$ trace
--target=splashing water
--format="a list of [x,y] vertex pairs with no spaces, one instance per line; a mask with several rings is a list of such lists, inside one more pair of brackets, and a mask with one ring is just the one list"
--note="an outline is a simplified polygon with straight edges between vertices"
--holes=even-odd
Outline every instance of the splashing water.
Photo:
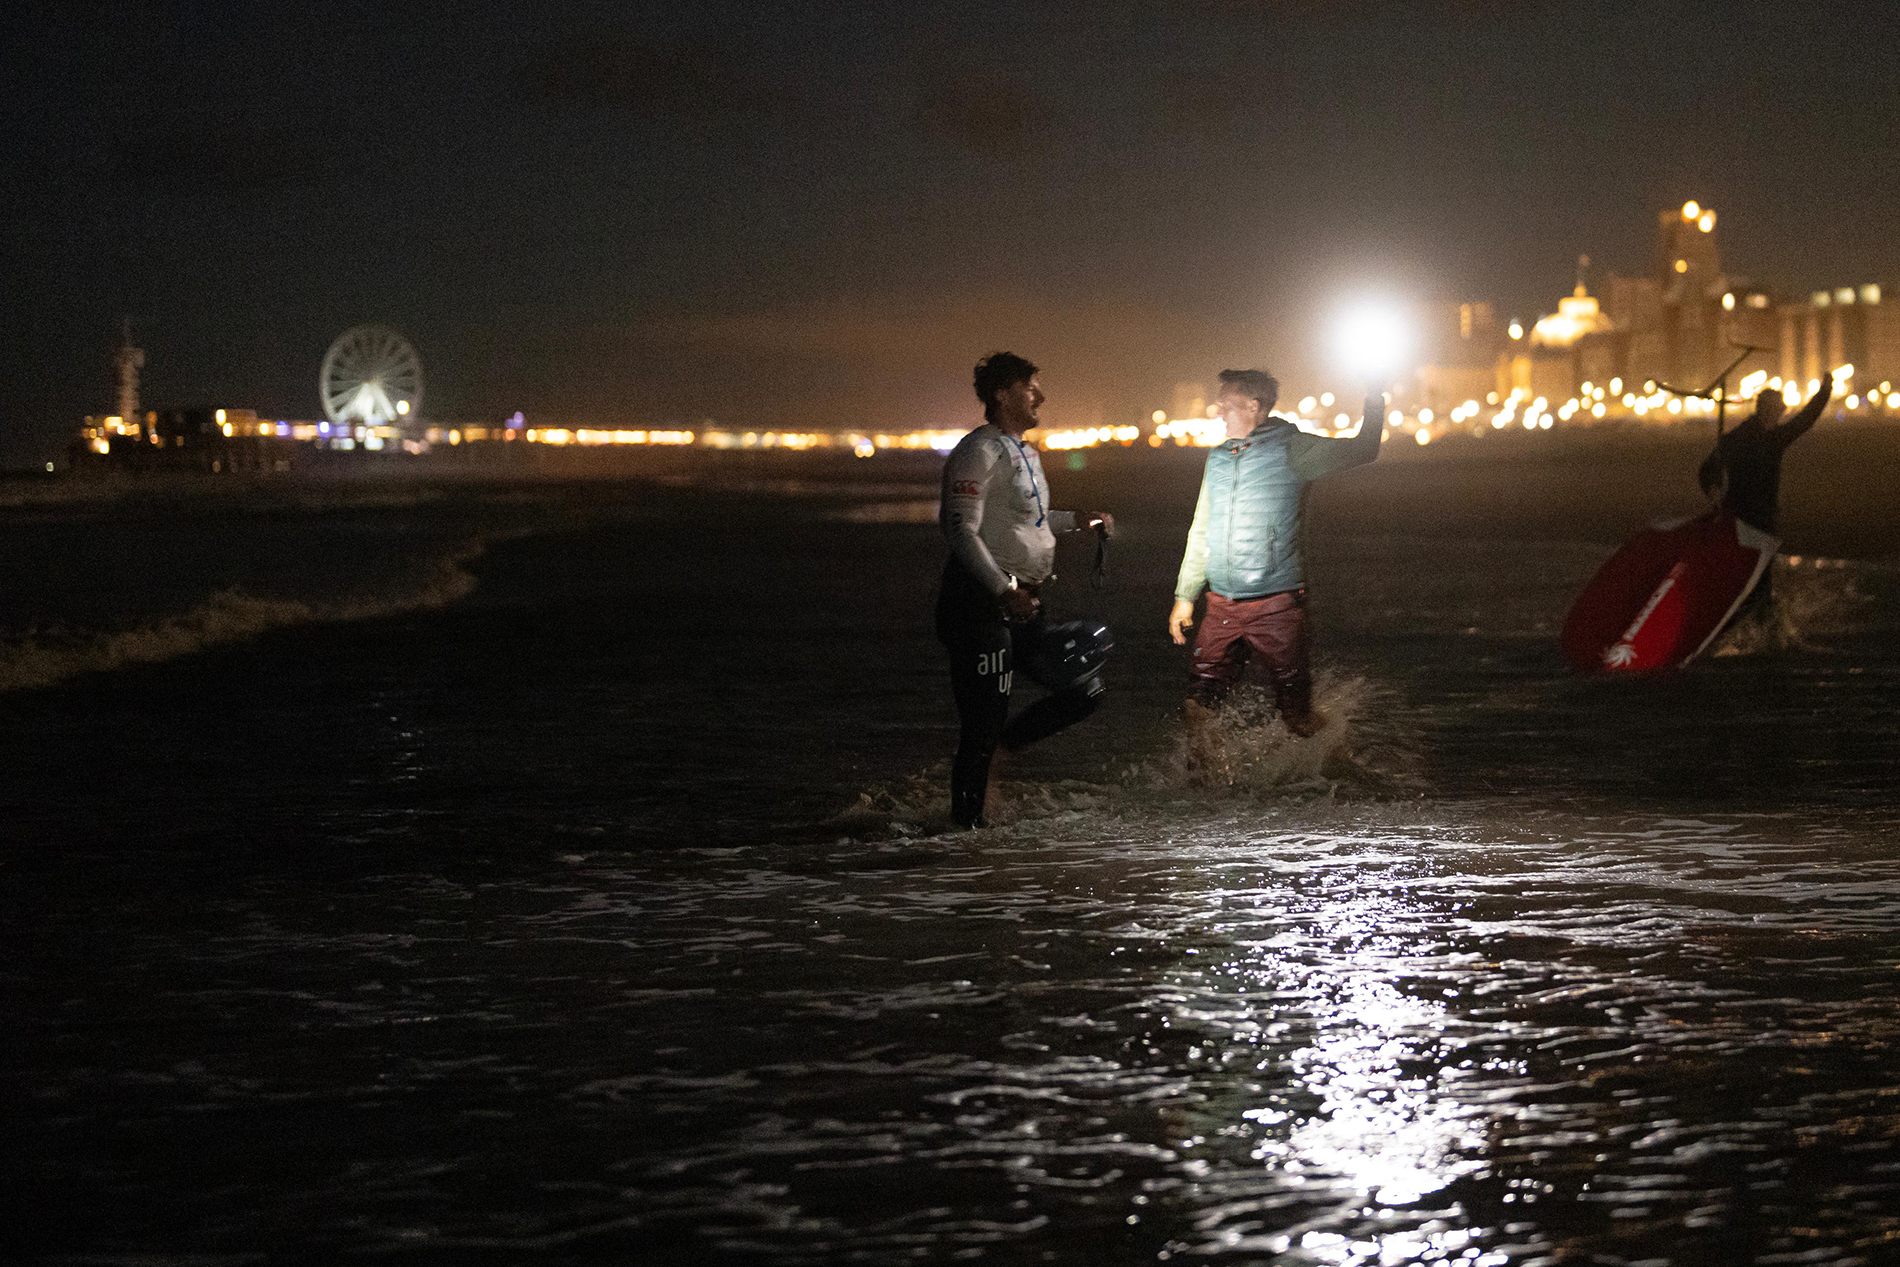
[[[1337,799],[1360,801],[1416,797],[1424,788],[1422,748],[1417,736],[1399,725],[1397,691],[1364,677],[1322,668],[1315,676],[1315,708],[1325,721],[1314,735],[1302,737],[1287,729],[1266,690],[1246,685],[1235,692],[1215,720],[1219,765],[1190,762],[1186,731],[1171,718],[1150,741],[1157,754],[1137,761],[1116,760],[1095,779],[1011,777],[1008,768],[995,781],[991,816],[994,826],[1027,829],[1060,821],[1071,826],[1082,816],[1111,820],[1146,810],[1179,811],[1183,800],[1207,802]],[[935,835],[956,830],[947,815],[948,760],[895,784],[868,789],[825,824],[863,837]]]
[[1301,737],[1289,729],[1274,707],[1269,691],[1249,686],[1236,691],[1211,723],[1206,760],[1192,760],[1185,731],[1176,739],[1169,754],[1145,767],[1149,783],[1156,790],[1194,789],[1245,796],[1309,796],[1375,798],[1414,794],[1422,787],[1420,747],[1415,736],[1398,728],[1397,691],[1363,676],[1343,676],[1334,670],[1322,669],[1314,675],[1314,709],[1323,722],[1313,735]]
[[1709,654],[1716,656],[1750,656],[1812,649],[1811,638],[1839,633],[1864,621],[1873,602],[1848,569],[1848,561],[1802,556],[1777,556],[1771,566],[1772,600],[1744,610],[1721,635]]

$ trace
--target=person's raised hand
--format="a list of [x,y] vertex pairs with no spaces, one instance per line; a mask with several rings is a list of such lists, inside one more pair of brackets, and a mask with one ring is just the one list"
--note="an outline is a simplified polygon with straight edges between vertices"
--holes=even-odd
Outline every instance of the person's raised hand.
[[1193,625],[1194,605],[1191,601],[1176,601],[1172,607],[1168,622],[1168,629],[1173,642],[1177,645],[1186,645],[1188,629]]

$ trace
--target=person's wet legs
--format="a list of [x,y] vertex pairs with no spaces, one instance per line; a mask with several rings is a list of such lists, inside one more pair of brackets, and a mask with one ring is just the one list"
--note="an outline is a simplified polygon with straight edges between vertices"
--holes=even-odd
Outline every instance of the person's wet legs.
[[1312,736],[1324,724],[1324,718],[1313,710],[1309,635],[1303,600],[1272,610],[1265,610],[1247,623],[1247,641],[1264,665],[1273,689],[1277,708],[1290,731],[1302,737]]
[[1216,720],[1222,705],[1240,679],[1250,656],[1241,616],[1234,610],[1237,605],[1210,593],[1206,612],[1195,637],[1189,671],[1190,689],[1182,711],[1187,728],[1187,766],[1194,771],[1217,771],[1225,767],[1225,755]]
[[983,824],[993,760],[1007,723],[1013,674],[1009,629],[999,622],[992,625],[973,625],[944,639],[950,654],[952,686],[959,718],[959,740],[951,776],[951,818],[962,828]]

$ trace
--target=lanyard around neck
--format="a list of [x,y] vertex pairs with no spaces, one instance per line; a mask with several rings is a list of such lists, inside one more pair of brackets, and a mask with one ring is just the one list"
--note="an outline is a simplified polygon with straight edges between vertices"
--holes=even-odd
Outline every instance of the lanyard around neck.
[[999,429],[999,433],[1014,446],[1028,476],[1038,511],[1038,517],[1034,526],[1042,527],[1047,519],[1034,469],[1028,463],[1024,445],[1016,437]]

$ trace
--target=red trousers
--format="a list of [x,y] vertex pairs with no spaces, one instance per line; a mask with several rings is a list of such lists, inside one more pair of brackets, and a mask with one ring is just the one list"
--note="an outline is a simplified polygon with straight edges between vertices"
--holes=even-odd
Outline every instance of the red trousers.
[[1238,682],[1248,662],[1257,656],[1271,681],[1278,708],[1290,727],[1300,729],[1311,717],[1311,679],[1304,589],[1299,589],[1246,600],[1230,600],[1209,592],[1205,614],[1194,641],[1190,671],[1190,697],[1210,708],[1217,708]]

